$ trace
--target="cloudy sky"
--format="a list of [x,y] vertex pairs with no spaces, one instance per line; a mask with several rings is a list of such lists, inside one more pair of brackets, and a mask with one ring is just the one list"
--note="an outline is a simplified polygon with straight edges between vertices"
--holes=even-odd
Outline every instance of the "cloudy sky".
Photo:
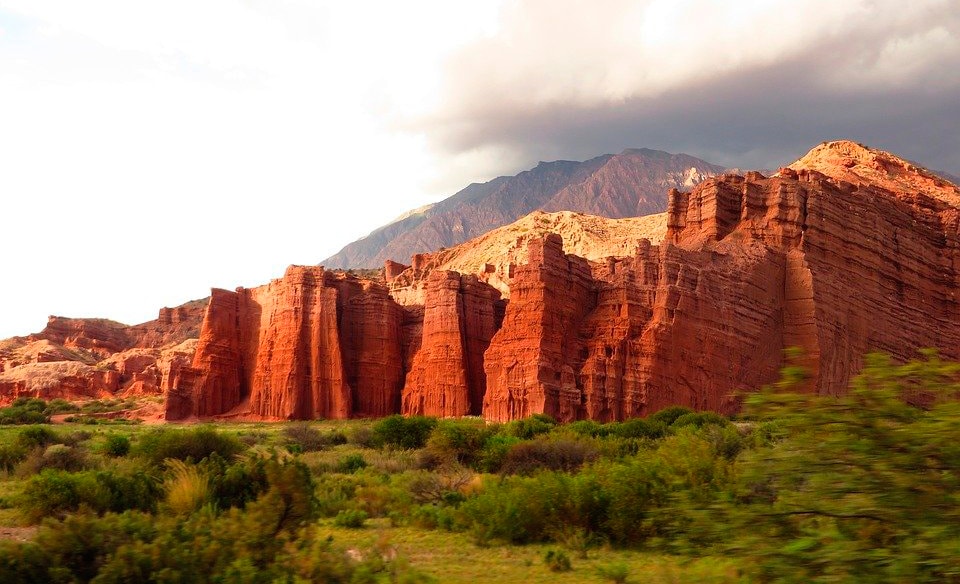
[[253,286],[280,275],[288,263],[315,263],[404,211],[443,198],[471,182],[517,172],[542,160],[587,158],[633,146],[693,154],[717,163],[745,167],[774,167],[791,161],[822,140],[846,137],[895,152],[929,167],[960,173],[960,0],[804,0],[664,0],[427,2],[275,0],[84,0],[0,0],[0,338],[40,330],[49,314],[106,317],[130,323],[153,319],[158,308],[205,296],[211,287]]

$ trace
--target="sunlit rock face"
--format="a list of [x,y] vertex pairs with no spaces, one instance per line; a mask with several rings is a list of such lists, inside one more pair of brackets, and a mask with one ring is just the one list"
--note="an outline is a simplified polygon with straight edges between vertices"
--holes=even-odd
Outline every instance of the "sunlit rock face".
[[43,331],[24,337],[16,337],[0,341],[0,405],[21,397],[76,400],[163,394],[177,368],[190,363],[195,347],[195,339],[201,324],[206,300],[190,302],[178,307],[161,309],[157,319],[131,326],[104,319],[86,319],[51,316]]
[[589,282],[579,258],[562,254],[556,240],[548,238],[517,272],[503,327],[494,337],[486,355],[487,387],[484,416],[501,421],[541,412],[566,420],[585,418],[611,420],[646,414],[673,404],[730,413],[738,407],[737,393],[775,381],[785,347],[799,346],[811,372],[808,390],[831,396],[843,392],[868,351],[881,350],[905,361],[922,347],[938,347],[947,358],[960,358],[960,315],[957,303],[958,231],[957,188],[903,160],[847,142],[821,145],[798,163],[768,179],[757,173],[708,179],[690,193],[670,192],[666,240],[659,246],[640,246],[634,256],[592,264]]
[[501,422],[543,412],[564,421],[583,419],[607,421],[646,415],[672,404],[728,413],[738,410],[741,395],[776,380],[786,347],[799,347],[810,374],[805,389],[827,396],[843,393],[869,351],[882,351],[906,361],[921,348],[936,347],[945,358],[960,359],[960,310],[957,299],[960,243],[960,188],[905,160],[849,142],[829,142],[770,177],[755,173],[705,178],[690,191],[669,190],[666,214],[639,219],[608,219],[570,212],[536,213],[451,249],[413,255],[408,265],[388,261],[383,274],[364,277],[314,266],[291,266],[282,277],[257,288],[213,291],[211,298],[160,311],[158,319],[132,327],[105,320],[52,317],[42,333],[0,341],[0,404],[21,396],[78,399],[126,395],[164,394],[166,418],[296,419],[378,417],[396,413],[447,416],[475,415]]

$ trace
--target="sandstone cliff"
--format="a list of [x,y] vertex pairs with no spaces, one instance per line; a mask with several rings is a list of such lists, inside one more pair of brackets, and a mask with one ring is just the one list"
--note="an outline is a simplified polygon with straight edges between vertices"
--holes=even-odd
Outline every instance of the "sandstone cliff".
[[213,290],[191,369],[168,402],[167,419],[235,413],[273,419],[344,418],[352,416],[382,416],[399,411],[404,369],[403,309],[389,298],[384,286],[343,274],[335,274],[318,267],[291,266],[283,277],[262,287],[233,291]]
[[795,165],[768,179],[757,173],[709,179],[689,193],[670,192],[667,239],[659,246],[641,247],[633,257],[594,264],[589,276],[578,258],[563,254],[555,235],[532,247],[529,264],[518,269],[502,330],[493,337],[485,359],[488,384],[483,415],[500,421],[543,411],[566,421],[583,417],[604,420],[643,415],[672,404],[729,412],[737,409],[736,391],[755,389],[776,379],[784,347],[800,346],[813,374],[808,389],[824,394],[842,393],[868,351],[881,350],[903,360],[914,356],[920,347],[937,347],[947,358],[960,359],[960,313],[956,297],[960,244],[955,187],[902,160],[847,142],[824,144]]

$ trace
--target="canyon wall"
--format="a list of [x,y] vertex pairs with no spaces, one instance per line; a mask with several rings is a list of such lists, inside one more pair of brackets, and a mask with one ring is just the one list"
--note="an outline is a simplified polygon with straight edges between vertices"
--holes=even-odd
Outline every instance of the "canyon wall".
[[[588,418],[604,422],[646,415],[673,404],[728,413],[738,410],[741,394],[777,380],[786,347],[801,347],[801,361],[811,372],[805,389],[829,396],[843,392],[868,351],[880,350],[906,361],[924,347],[937,347],[946,358],[960,359],[960,309],[956,297],[960,259],[960,211],[951,204],[959,189],[889,155],[881,160],[845,143],[828,147],[805,166],[786,168],[770,178],[755,172],[707,179],[689,193],[670,190],[663,234],[652,241],[623,235],[629,224],[599,223],[588,232],[596,239],[605,229],[633,247],[615,257],[585,259],[565,252],[566,238],[581,242],[580,229],[532,234],[525,226],[565,220],[565,215],[538,215],[465,246],[485,249],[482,259],[461,248],[413,257],[410,266],[389,262],[386,285],[314,268],[291,267],[282,279],[254,290],[214,291],[191,370],[184,370],[187,398],[180,386],[168,409],[169,419],[237,413],[274,419],[387,415],[396,412],[442,416],[478,415],[501,422],[543,412],[564,421]],[[882,171],[897,179],[847,181],[860,165],[869,165],[863,176]],[[473,275],[445,268],[453,258],[467,258]],[[835,156],[840,148],[837,177],[820,172],[833,167],[818,162]],[[492,272],[501,275],[496,287],[484,282]],[[904,188],[916,174],[917,189]]]
[[52,318],[42,333],[0,342],[0,403],[22,395],[72,398],[165,392],[167,420],[221,417],[276,419],[378,417],[395,413],[447,416],[478,415],[501,422],[543,412],[564,421],[583,419],[608,421],[646,415],[673,404],[732,414],[743,395],[777,379],[785,348],[799,347],[810,374],[804,389],[827,396],[843,393],[869,351],[884,351],[902,362],[933,346],[947,359],[960,359],[960,208],[960,188],[904,160],[848,142],[825,143],[770,178],[755,172],[708,178],[690,192],[669,191],[666,214],[642,220],[603,220],[574,213],[539,213],[449,250],[413,256],[409,266],[388,261],[382,282],[312,266],[291,266],[282,278],[254,289],[214,290],[209,300],[163,310],[156,321],[130,327],[104,320]]

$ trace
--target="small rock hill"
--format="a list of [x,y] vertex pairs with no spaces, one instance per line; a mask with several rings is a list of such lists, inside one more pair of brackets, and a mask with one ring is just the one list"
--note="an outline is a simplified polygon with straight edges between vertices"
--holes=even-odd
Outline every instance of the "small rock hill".
[[207,300],[202,299],[173,308],[161,308],[157,319],[131,326],[104,319],[82,319],[51,316],[46,327],[40,333],[0,341],[0,405],[22,396],[29,397],[77,399],[153,394],[159,395],[170,388],[180,367],[191,364]]

